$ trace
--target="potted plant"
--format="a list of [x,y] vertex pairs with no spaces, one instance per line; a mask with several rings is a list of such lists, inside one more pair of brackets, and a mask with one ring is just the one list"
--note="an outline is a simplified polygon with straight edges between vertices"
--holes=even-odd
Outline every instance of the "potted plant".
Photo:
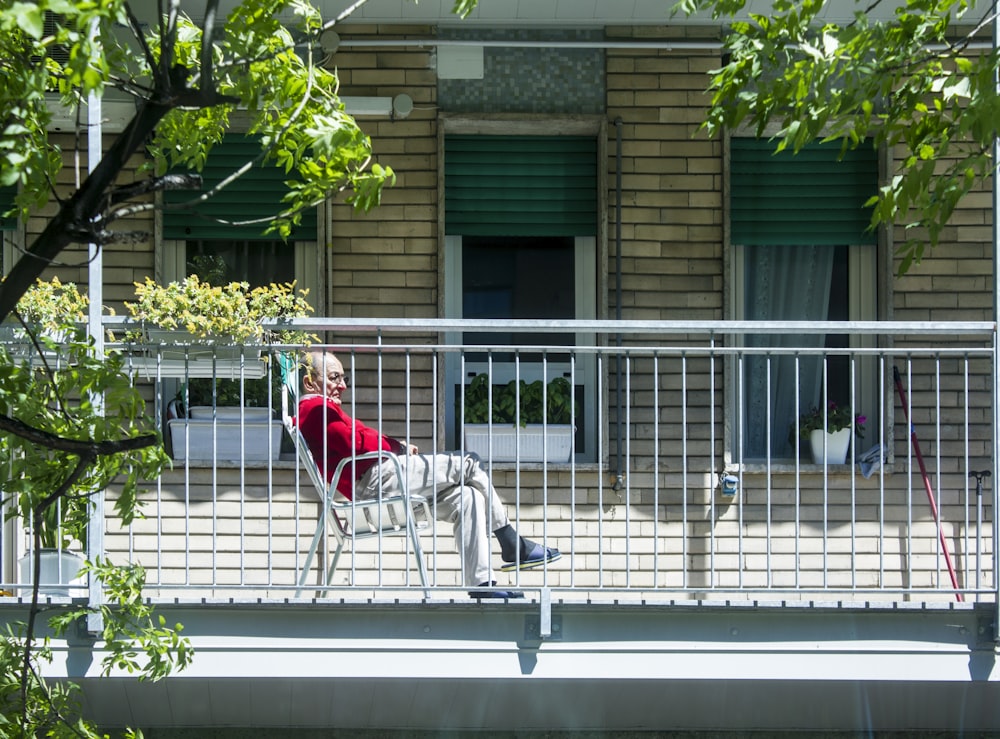
[[[825,412],[815,406],[807,412],[801,415],[798,422],[798,429],[801,437],[808,440],[814,462],[819,463],[844,464],[853,434],[863,439],[864,425],[867,420],[865,416],[860,414],[852,416],[851,410],[831,401]],[[790,439],[794,439],[796,425],[792,424],[789,430]]]
[[[238,357],[250,347],[255,356],[260,356],[259,345],[265,341],[304,342],[312,337],[305,332],[268,329],[261,323],[266,319],[305,317],[314,310],[306,299],[307,291],[295,289],[295,283],[277,283],[251,288],[247,282],[231,282],[220,286],[203,281],[196,275],[190,275],[182,281],[161,285],[147,277],[144,283],[135,283],[136,301],[123,303],[131,316],[143,325],[146,337],[153,344],[184,345],[180,351],[166,349],[162,355],[189,358],[197,356]],[[132,340],[142,340],[142,336],[131,335]]]
[[464,450],[476,453],[485,460],[535,462],[539,461],[568,462],[572,457],[574,428],[571,424],[573,409],[572,387],[565,377],[556,377],[546,384],[539,380],[529,383],[522,380],[491,386],[489,376],[484,373],[476,376],[465,389],[464,422]]
[[7,321],[0,329],[0,337],[8,346],[11,353],[23,356],[32,348],[28,330],[43,344],[42,348],[51,350],[64,343],[73,332],[82,330],[81,326],[87,319],[89,300],[86,295],[81,294],[74,283],[62,283],[57,276],[48,281],[38,279],[23,295],[18,302],[16,312],[20,320]]
[[[252,288],[245,281],[214,285],[193,274],[182,281],[160,285],[149,279],[136,285],[136,301],[124,303],[132,318],[142,323],[145,332],[130,338],[157,346],[162,358],[214,362],[244,358],[259,359],[263,342],[308,343],[316,338],[306,332],[264,327],[263,320],[306,316],[313,311],[306,299],[307,291],[295,289],[294,283],[278,283]],[[180,411],[167,421],[174,459],[226,460],[230,461],[275,459],[280,451],[282,425],[268,410],[266,380],[235,380],[198,378],[188,380],[172,407]]]
[[39,516],[35,516],[33,506],[38,502],[35,496],[23,492],[18,498],[18,505],[15,509],[33,536],[27,552],[19,561],[20,578],[22,582],[31,582],[34,565],[34,542],[38,542],[39,566],[39,592],[50,595],[81,596],[85,594],[83,587],[85,581],[80,572],[85,564],[86,534],[90,503],[89,496],[67,496],[48,506]]

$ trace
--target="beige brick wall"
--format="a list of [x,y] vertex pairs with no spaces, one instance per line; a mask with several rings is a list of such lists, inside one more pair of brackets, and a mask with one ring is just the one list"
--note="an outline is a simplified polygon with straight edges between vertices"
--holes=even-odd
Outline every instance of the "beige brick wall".
[[[403,92],[413,97],[414,111],[403,120],[359,119],[359,125],[372,139],[375,160],[392,167],[397,176],[396,186],[385,189],[379,209],[368,215],[358,213],[338,200],[332,208],[333,225],[328,245],[328,315],[335,316],[430,318],[438,316],[437,169],[437,137],[436,78],[432,68],[432,54],[429,49],[403,45],[396,47],[347,47],[338,52],[333,61],[340,77],[342,96],[395,96]],[[350,27],[350,38],[377,38],[381,40],[433,35],[432,28]]]
[[[134,298],[134,283],[153,273],[153,211],[147,211],[115,223],[115,229],[127,232],[144,232],[147,236],[133,243],[111,244],[103,247],[104,304],[119,314],[125,313],[121,301]],[[77,138],[67,134],[53,135],[52,140],[62,151],[63,166],[56,184],[58,197],[66,199],[87,176],[87,141],[85,135]],[[44,271],[43,280],[57,275],[62,282],[74,282],[82,287],[87,284],[89,267],[88,250],[85,245],[74,245],[63,251],[52,266]],[[31,215],[25,225],[26,247],[30,247],[57,211],[57,202],[54,198],[44,207]],[[144,164],[144,158],[139,154],[129,160],[118,178],[120,184],[131,183],[135,178],[137,169]],[[105,149],[113,141],[109,134],[104,137]]]

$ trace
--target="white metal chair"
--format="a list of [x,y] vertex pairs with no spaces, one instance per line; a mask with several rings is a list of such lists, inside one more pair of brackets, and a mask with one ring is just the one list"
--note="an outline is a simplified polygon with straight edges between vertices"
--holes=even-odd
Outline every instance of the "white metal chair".
[[348,500],[338,494],[337,484],[344,469],[349,463],[367,459],[387,460],[395,465],[398,479],[405,480],[402,468],[397,456],[387,451],[370,452],[339,460],[329,486],[324,480],[319,468],[289,409],[290,398],[297,412],[298,386],[298,373],[295,358],[286,353],[278,353],[277,358],[282,377],[282,420],[294,443],[298,459],[305,468],[318,495],[324,503],[310,547],[297,582],[296,597],[300,595],[305,586],[314,557],[327,532],[331,532],[337,543],[325,577],[325,584],[329,586],[342,553],[348,543],[366,539],[394,536],[408,536],[412,553],[425,591],[428,586],[427,572],[418,532],[432,526],[431,512],[425,497],[405,491],[368,500]]

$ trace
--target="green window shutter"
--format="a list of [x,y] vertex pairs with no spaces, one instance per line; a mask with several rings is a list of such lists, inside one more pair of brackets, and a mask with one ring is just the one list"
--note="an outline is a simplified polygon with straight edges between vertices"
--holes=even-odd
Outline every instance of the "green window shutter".
[[[198,191],[173,191],[165,193],[164,238],[180,240],[199,239],[274,240],[274,235],[263,235],[267,223],[239,226],[231,226],[211,219],[215,217],[230,221],[250,220],[277,214],[282,208],[281,199],[287,188],[282,183],[291,176],[276,166],[255,164],[248,172],[206,202],[198,204],[193,210],[169,208],[189,201],[196,197]],[[259,141],[251,136],[227,135],[210,153],[202,173],[203,181],[202,191],[209,190],[260,153]],[[317,239],[317,209],[309,209],[303,213],[301,223],[292,232],[290,239],[312,241]]]
[[594,137],[550,136],[493,136],[453,135],[445,138],[445,221],[447,234],[469,236],[574,236],[595,235],[597,230],[597,143]]
[[732,138],[731,143],[731,242],[743,245],[863,245],[876,243],[876,233],[868,229],[872,210],[863,205],[877,190],[878,165],[876,153],[872,147],[861,147],[846,152],[840,158],[840,143],[809,144],[796,155],[788,151],[773,154],[774,142],[750,138]]
[[0,188],[0,231],[11,231],[15,229],[17,224],[17,219],[16,215],[5,215],[13,206],[17,191],[17,187],[15,185]]

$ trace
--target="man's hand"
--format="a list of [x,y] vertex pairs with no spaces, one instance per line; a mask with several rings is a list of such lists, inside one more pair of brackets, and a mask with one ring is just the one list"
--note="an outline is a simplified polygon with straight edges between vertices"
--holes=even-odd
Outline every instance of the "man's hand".
[[415,455],[419,454],[419,450],[417,446],[411,443],[407,443],[407,455]]

